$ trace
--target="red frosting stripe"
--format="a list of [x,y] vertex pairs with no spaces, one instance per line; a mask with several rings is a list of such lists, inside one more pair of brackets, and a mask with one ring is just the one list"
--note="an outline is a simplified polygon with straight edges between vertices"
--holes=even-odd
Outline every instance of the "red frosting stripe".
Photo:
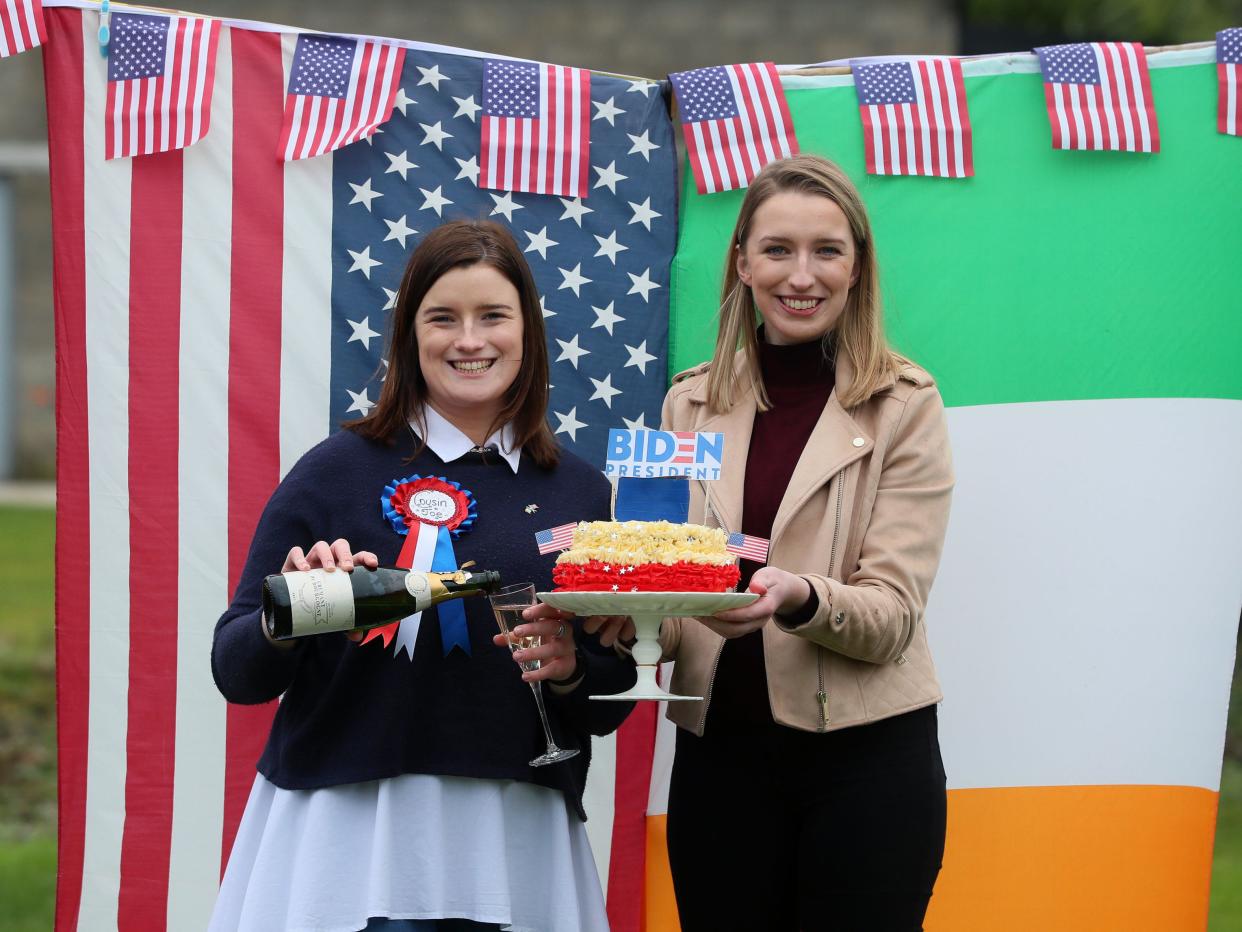
[[723,592],[731,590],[739,580],[740,572],[736,565],[716,565],[686,562],[671,564],[641,564],[633,567],[612,565],[592,560],[584,564],[558,564],[553,569],[553,579],[556,591],[654,591],[683,592],[694,591]]

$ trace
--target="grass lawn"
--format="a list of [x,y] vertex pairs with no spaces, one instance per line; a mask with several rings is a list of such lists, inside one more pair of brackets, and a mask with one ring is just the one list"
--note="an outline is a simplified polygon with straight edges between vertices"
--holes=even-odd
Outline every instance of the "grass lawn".
[[[0,924],[6,932],[45,930],[52,926],[55,876],[55,761],[53,617],[54,512],[50,509],[0,506],[0,683]],[[1242,931],[1242,761],[1228,760],[1223,772],[1212,880],[1210,932]],[[1242,754],[1242,677],[1235,676],[1230,715],[1229,747],[1235,755]]]

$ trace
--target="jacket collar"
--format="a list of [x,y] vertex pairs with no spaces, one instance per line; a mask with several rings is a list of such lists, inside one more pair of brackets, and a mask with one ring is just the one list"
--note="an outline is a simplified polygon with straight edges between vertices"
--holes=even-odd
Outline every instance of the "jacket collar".
[[[847,360],[838,356],[834,388],[807,442],[804,453],[800,456],[773,523],[772,538],[776,538],[793,515],[814,492],[847,466],[870,452],[874,444],[873,438],[859,426],[839,402],[839,392],[852,381],[853,371]],[[698,431],[722,431],[726,436],[724,461],[719,480],[704,484],[708,500],[721,525],[731,531],[740,530],[747,458],[757,402],[745,370],[745,355],[739,351],[734,358],[734,371],[738,381],[734,403],[727,412],[709,415],[695,426]],[[701,378],[689,395],[690,403],[707,405],[707,378]]]

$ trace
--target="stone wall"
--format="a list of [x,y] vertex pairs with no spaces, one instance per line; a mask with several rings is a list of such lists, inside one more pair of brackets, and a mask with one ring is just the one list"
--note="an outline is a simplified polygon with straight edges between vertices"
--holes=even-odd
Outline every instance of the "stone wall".
[[[803,64],[855,56],[909,52],[944,53],[956,51],[959,30],[950,0],[878,0],[864,5],[844,0],[791,0],[771,5],[715,0],[631,0],[627,2],[527,0],[462,0],[458,2],[296,0],[200,0],[186,3],[193,11],[225,18],[246,18],[325,31],[391,36],[650,78],[663,77],[668,71],[735,62],[771,59],[780,64]],[[14,412],[16,477],[51,477],[54,468],[53,371],[50,204],[46,169],[14,169],[3,154],[11,144],[44,145],[46,129],[41,53],[37,50],[0,62],[0,172],[14,187],[15,238],[14,347],[0,347],[9,354],[15,385],[0,388]]]

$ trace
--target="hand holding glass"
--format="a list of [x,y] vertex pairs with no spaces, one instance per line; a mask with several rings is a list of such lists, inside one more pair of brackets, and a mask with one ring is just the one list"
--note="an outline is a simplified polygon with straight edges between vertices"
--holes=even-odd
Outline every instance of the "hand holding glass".
[[[540,646],[541,637],[519,637],[512,632],[524,622],[523,611],[537,604],[534,584],[524,584],[505,587],[489,596],[498,625],[508,644],[511,652]],[[529,682],[536,701],[547,745],[545,753],[530,761],[530,766],[541,766],[569,759],[580,752],[575,749],[561,749],[554,743],[543,699],[540,680]],[[522,669],[528,672],[539,669],[540,660],[519,662]]]

